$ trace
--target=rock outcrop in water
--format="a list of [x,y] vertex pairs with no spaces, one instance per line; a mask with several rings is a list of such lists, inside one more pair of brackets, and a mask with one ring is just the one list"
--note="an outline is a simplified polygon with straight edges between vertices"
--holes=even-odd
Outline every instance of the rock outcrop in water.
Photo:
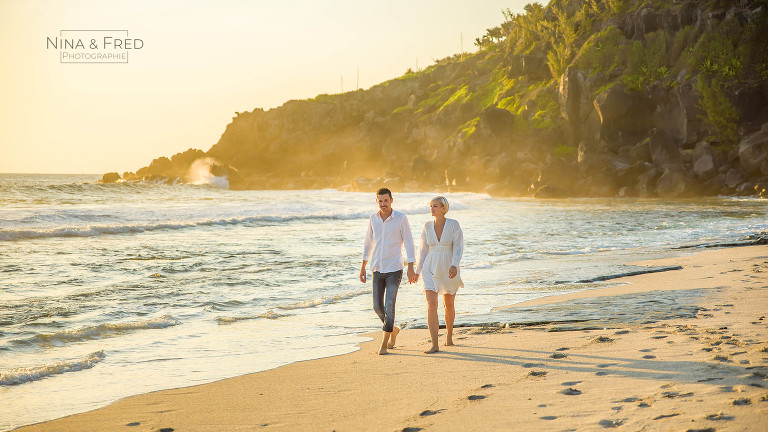
[[440,60],[424,70],[413,72],[364,90],[289,102],[275,109],[237,113],[218,141],[208,152],[192,149],[169,158],[161,157],[134,173],[124,173],[122,179],[187,179],[193,162],[209,157],[211,174],[227,176],[232,189],[315,188],[337,187],[352,190],[372,190],[384,184],[400,190],[430,190],[447,188],[513,196],[561,197],[568,196],[643,196],[762,195],[768,182],[768,3],[763,0],[722,1],[664,0],[554,0],[548,6],[528,5],[524,14],[505,13],[505,22],[476,41],[480,51]]

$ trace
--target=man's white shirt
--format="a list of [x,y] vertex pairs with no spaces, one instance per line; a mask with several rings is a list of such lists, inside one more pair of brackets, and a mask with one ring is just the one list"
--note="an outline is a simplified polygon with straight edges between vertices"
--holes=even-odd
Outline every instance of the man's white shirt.
[[403,213],[393,210],[391,215],[385,220],[381,219],[378,212],[371,215],[365,239],[363,255],[363,260],[369,262],[371,272],[389,273],[403,269],[402,247],[405,246],[408,264],[415,262],[415,249],[411,231],[407,218]]

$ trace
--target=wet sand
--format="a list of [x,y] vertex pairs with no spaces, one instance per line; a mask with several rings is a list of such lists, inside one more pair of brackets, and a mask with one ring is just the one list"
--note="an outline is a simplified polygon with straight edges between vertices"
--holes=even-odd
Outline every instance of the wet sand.
[[[97,410],[23,428],[22,431],[170,431],[371,430],[375,431],[530,430],[662,430],[689,431],[768,430],[768,246],[750,246],[706,251],[693,256],[657,261],[653,265],[681,265],[680,270],[634,276],[615,281],[624,285],[544,298],[498,310],[488,315],[503,325],[458,328],[455,337],[456,346],[442,347],[438,354],[422,354],[428,346],[427,329],[405,329],[388,356],[377,356],[378,341],[362,342],[359,351],[346,355],[291,364],[275,369],[203,385],[134,396]],[[574,316],[578,319],[542,319],[543,324],[516,324],[514,312],[527,308],[548,317]]]

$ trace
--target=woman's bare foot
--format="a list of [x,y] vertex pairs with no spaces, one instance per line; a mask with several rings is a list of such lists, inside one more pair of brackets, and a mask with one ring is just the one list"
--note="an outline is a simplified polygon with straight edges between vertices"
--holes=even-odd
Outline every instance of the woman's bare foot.
[[386,348],[382,347],[382,349],[381,347],[378,353],[380,355],[384,355],[388,354],[388,352]]
[[453,341],[451,337],[448,337],[445,345],[448,346],[452,346],[454,345]]
[[439,347],[435,345],[429,349],[425,351],[423,352],[427,354],[431,354],[434,353],[439,352]]
[[396,340],[396,338],[400,331],[400,327],[395,326],[391,335],[390,338],[387,348],[394,348]]

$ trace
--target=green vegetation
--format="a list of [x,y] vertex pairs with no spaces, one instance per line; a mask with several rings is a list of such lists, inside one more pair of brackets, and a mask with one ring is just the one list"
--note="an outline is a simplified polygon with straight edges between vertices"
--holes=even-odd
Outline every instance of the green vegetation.
[[726,93],[726,87],[720,78],[713,78],[709,79],[702,77],[698,83],[698,90],[701,95],[700,104],[706,115],[704,119],[718,130],[719,138],[723,144],[728,145],[735,144],[738,138],[737,131],[737,122],[739,118],[738,112],[729,99]]

